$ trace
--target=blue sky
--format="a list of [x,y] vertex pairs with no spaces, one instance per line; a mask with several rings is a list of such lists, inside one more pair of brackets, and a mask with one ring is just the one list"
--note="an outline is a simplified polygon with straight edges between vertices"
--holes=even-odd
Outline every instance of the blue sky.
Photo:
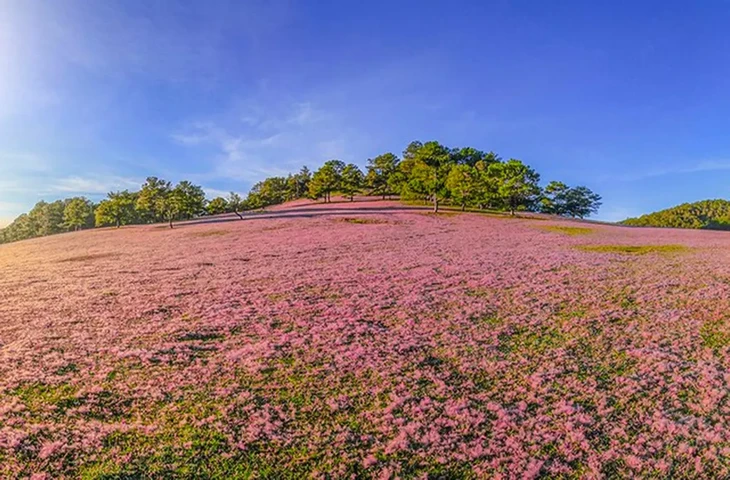
[[438,140],[450,146],[472,146],[522,160],[537,168],[545,182],[555,179],[590,187],[605,197],[599,219],[614,220],[698,199],[730,197],[730,138],[726,130],[730,101],[727,82],[730,72],[730,5],[726,2],[687,2],[329,1],[162,1],[0,0],[0,223],[7,222],[39,201],[81,194],[97,199],[110,190],[136,187],[150,174],[171,180],[190,179],[204,186],[211,196],[231,190],[245,193],[254,181],[337,158],[364,166],[367,158],[389,150],[398,153],[412,140]]

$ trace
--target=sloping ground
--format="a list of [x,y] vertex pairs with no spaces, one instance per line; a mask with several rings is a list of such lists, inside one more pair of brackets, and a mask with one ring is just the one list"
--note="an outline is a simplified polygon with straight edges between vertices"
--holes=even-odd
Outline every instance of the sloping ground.
[[97,230],[0,246],[0,476],[46,478],[242,478],[363,477],[506,478],[618,476],[728,477],[730,418],[728,406],[730,239],[725,233],[624,228],[464,214],[434,215],[416,211],[358,212],[347,214],[254,219],[206,224]]

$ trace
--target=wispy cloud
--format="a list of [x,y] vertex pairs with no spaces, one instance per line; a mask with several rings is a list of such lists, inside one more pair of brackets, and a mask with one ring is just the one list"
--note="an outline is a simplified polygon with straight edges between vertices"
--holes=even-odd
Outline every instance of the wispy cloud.
[[[203,188],[208,199],[212,199],[217,197],[221,197],[226,198],[232,192],[214,188],[204,187]],[[235,191],[233,192],[245,197],[243,192],[233,190]]]
[[718,171],[725,171],[730,170],[730,160],[724,160],[706,160],[695,163],[688,162],[684,164],[664,166],[651,169],[633,171],[629,171],[625,173],[604,175],[600,177],[601,180],[614,181],[636,181],[663,176]]
[[231,179],[252,183],[268,176],[283,175],[298,169],[305,163],[320,163],[330,158],[339,157],[347,153],[348,134],[331,114],[317,108],[310,102],[295,102],[276,110],[259,108],[254,102],[239,108],[241,112],[234,121],[201,121],[191,122],[188,127],[171,135],[173,141],[188,148],[211,149],[212,170],[200,177],[206,180],[217,179]]
[[93,176],[89,177],[75,176],[58,179],[52,183],[49,188],[49,192],[56,192],[70,194],[102,195],[114,190],[133,189],[138,189],[142,182],[137,179],[113,176]]

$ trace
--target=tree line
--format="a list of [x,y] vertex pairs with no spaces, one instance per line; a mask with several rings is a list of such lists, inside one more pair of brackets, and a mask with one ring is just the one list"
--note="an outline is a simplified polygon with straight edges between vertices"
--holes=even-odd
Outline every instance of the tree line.
[[633,226],[699,229],[730,230],[730,201],[715,199],[683,204],[667,209],[633,218],[625,219],[621,224]]
[[528,211],[583,218],[597,211],[601,204],[601,197],[584,186],[572,187],[554,180],[543,189],[540,185],[540,176],[533,168],[516,159],[504,160],[494,152],[485,152],[471,147],[449,148],[435,141],[425,142],[414,141],[407,146],[401,157],[389,152],[367,160],[365,173],[357,165],[331,159],[312,173],[306,166],[294,174],[267,178],[255,184],[245,198],[233,192],[226,196],[207,200],[202,188],[185,180],[175,185],[156,177],[148,177],[138,192],[126,190],[111,192],[97,204],[84,197],[77,197],[51,202],[39,201],[28,214],[22,214],[10,225],[0,231],[0,243],[8,242],[87,228],[165,222],[172,228],[174,222],[206,215],[232,213],[243,219],[242,211],[259,209],[304,197],[331,203],[333,194],[352,200],[359,194],[388,197],[396,196],[403,200],[429,202],[436,212],[445,204],[461,208],[507,211],[514,215],[518,211]]

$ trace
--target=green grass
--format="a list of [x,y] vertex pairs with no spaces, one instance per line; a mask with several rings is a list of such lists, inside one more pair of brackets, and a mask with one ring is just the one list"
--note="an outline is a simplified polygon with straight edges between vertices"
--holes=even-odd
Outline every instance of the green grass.
[[605,253],[611,253],[629,255],[664,254],[685,253],[690,251],[690,248],[682,245],[669,244],[667,245],[642,245],[638,246],[632,245],[582,245],[575,247],[581,250],[588,252]]
[[700,329],[700,335],[703,346],[716,350],[726,347],[730,345],[730,333],[728,330],[727,326],[723,320],[712,320],[704,323]]
[[192,232],[188,235],[198,237],[206,237],[226,235],[226,234],[231,233],[227,230],[205,230],[207,231]]
[[591,228],[579,227],[564,226],[554,225],[549,225],[546,226],[539,227],[547,231],[573,236],[577,236],[588,235],[594,232]]
[[346,223],[357,224],[382,224],[387,222],[380,220],[374,219],[356,218],[350,217],[346,217],[339,220]]

